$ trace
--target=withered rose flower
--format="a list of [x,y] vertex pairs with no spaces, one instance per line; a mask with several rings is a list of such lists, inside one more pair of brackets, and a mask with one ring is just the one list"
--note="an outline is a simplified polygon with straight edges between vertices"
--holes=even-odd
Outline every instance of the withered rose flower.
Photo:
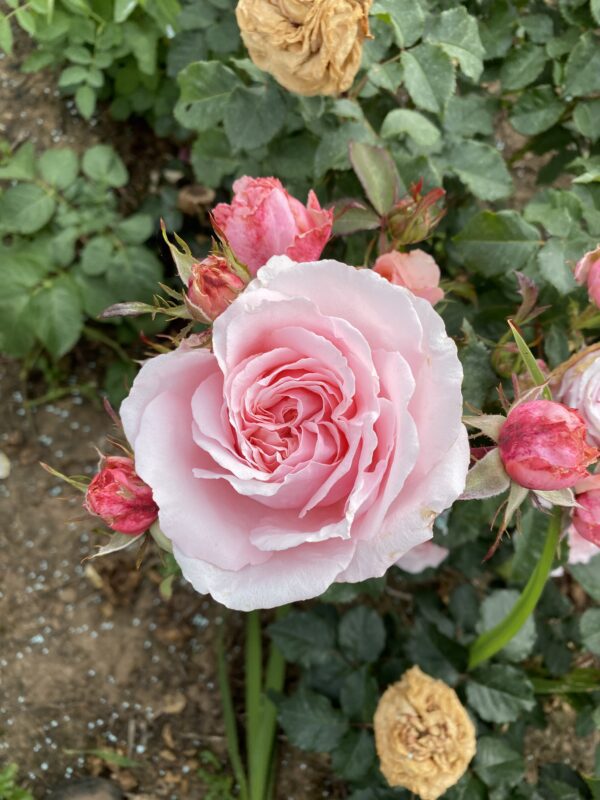
[[374,718],[375,741],[381,770],[390,785],[404,787],[424,800],[437,800],[463,776],[476,750],[475,728],[454,690],[441,681],[431,678],[416,666],[405,672],[400,681],[391,685],[381,697]]
[[368,34],[368,13],[372,0],[239,0],[236,12],[242,38],[252,60],[259,68],[273,75],[280,84],[290,91],[303,95],[338,95],[350,87],[360,66],[363,41]]

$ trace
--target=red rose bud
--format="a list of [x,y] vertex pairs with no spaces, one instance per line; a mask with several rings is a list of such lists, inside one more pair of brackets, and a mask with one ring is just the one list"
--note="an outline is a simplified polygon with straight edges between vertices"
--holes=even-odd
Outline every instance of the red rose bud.
[[598,449],[587,444],[585,422],[577,411],[557,402],[546,400],[535,400],[517,405],[509,413],[506,422],[501,429],[498,443],[501,459],[510,478],[523,487],[536,490],[546,491],[572,487],[587,474],[586,467],[597,460],[600,454]]
[[100,517],[113,530],[121,533],[135,535],[143,533],[157,518],[158,508],[153,499],[151,488],[141,480],[135,471],[133,459],[126,457],[111,457],[103,458],[100,470],[92,480],[87,489],[84,505],[89,512]]
[[235,273],[231,269],[226,259],[222,255],[212,254],[200,262],[194,263],[191,268],[191,276],[188,286],[187,300],[191,311],[198,310],[202,319],[214,320],[232,303],[245,286],[244,281]]
[[573,510],[572,522],[577,532],[585,539],[600,549],[600,474],[595,474],[583,479],[575,488],[576,500],[579,506]]
[[446,192],[440,188],[433,189],[425,195],[421,195],[423,181],[422,180],[410,187],[410,193],[394,206],[388,216],[388,231],[394,243],[394,247],[420,242],[427,238],[445,214],[445,209],[436,208],[436,204],[444,198]]

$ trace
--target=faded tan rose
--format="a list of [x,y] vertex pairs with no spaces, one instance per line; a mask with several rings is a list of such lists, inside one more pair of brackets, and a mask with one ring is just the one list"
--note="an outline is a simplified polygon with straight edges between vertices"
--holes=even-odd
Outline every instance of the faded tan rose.
[[368,13],[372,0],[239,0],[236,14],[242,37],[252,60],[259,68],[273,75],[280,84],[290,91],[306,96],[339,94],[350,88],[361,62],[363,41],[368,34]]
[[374,718],[375,740],[381,771],[391,786],[401,786],[416,794],[423,800],[437,800],[462,777],[475,753],[476,747],[475,728],[454,690],[441,681],[431,678],[415,666],[404,673],[401,680],[391,685],[381,697]]

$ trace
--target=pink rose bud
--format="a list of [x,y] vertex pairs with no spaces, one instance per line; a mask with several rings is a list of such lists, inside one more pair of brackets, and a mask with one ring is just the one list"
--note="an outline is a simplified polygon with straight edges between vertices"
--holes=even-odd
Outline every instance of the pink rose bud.
[[600,549],[600,474],[594,474],[584,479],[575,486],[576,499],[579,506],[574,509],[572,517],[573,526],[579,535]]
[[374,271],[394,284],[408,288],[414,294],[427,300],[433,305],[443,299],[445,293],[439,288],[440,274],[440,269],[432,257],[420,249],[416,249],[407,253],[391,252],[378,257],[374,266]]
[[400,200],[392,209],[388,216],[388,231],[396,246],[412,244],[422,241],[427,238],[445,214],[445,210],[436,206],[445,197],[445,191],[440,188],[432,189],[424,197],[421,193],[424,181],[420,180],[419,182],[411,186],[408,195]]
[[590,301],[595,305],[600,308],[600,245],[596,249],[585,254],[577,263],[574,270],[574,276],[577,282],[587,286]]
[[557,402],[546,400],[536,400],[519,404],[511,410],[501,430],[498,444],[501,458],[509,477],[522,487],[543,491],[572,487],[587,474],[586,467],[597,460],[600,454],[599,450],[587,444],[585,423],[577,411]]
[[232,271],[226,259],[222,255],[211,254],[199,263],[194,263],[191,268],[192,275],[188,285],[187,299],[192,311],[197,308],[203,317],[214,320],[232,303],[245,286],[244,281]]
[[89,512],[100,517],[112,530],[122,533],[135,535],[143,533],[157,519],[158,507],[154,501],[151,488],[136,474],[133,459],[126,457],[117,457],[111,456],[102,459],[100,471],[95,475],[87,489],[84,505]]
[[314,192],[309,192],[308,201],[306,207],[287,192],[279,180],[274,178],[252,178],[244,176],[233,183],[234,195],[231,204],[220,203],[213,209],[213,218],[216,225],[223,233],[237,259],[247,266],[253,276],[273,255],[285,255],[298,262],[318,260],[331,234],[333,219],[333,210],[322,209]]

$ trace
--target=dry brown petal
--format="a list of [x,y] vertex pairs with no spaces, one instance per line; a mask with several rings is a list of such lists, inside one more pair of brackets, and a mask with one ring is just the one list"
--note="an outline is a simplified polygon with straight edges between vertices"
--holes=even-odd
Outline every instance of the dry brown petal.
[[242,37],[252,60],[259,68],[273,75],[278,82],[288,90],[304,95],[337,95],[350,87],[360,66],[363,40],[368,34],[368,13],[372,0],[239,0],[236,14]]
[[374,718],[375,740],[381,771],[391,786],[403,786],[424,800],[436,800],[462,777],[475,753],[476,741],[474,726],[454,690],[441,681],[433,679],[415,666],[406,672],[398,682],[390,686],[381,697]]

